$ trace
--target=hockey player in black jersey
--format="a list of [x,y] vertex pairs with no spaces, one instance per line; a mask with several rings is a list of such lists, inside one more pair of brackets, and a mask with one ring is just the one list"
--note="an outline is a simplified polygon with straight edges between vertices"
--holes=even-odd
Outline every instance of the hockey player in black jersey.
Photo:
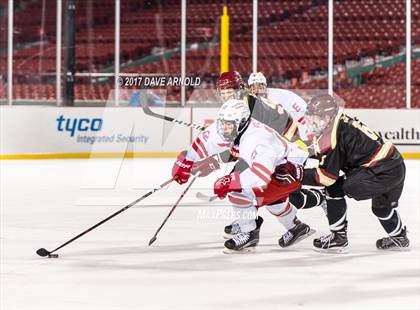
[[[358,120],[340,113],[336,100],[331,95],[322,95],[313,98],[308,105],[305,117],[308,123],[308,127],[315,136],[314,144],[316,155],[320,162],[318,168],[305,169],[304,176],[302,183],[309,185],[324,185],[326,189],[327,213],[331,234],[314,240],[314,248],[321,252],[346,252],[348,244],[347,234],[346,203],[345,196],[360,200],[372,199],[371,209],[388,235],[389,236],[376,241],[377,248],[382,250],[407,248],[409,244],[406,232],[406,228],[403,224],[396,208],[403,189],[405,176],[405,167],[403,159],[397,149],[390,142],[386,143],[372,131]],[[341,171],[345,175],[340,175]]]

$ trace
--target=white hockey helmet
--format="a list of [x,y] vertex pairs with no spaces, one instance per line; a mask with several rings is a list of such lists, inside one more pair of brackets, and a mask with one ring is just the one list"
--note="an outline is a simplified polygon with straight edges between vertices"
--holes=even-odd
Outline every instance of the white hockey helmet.
[[248,83],[249,89],[251,94],[258,95],[259,95],[266,98],[267,96],[267,82],[265,77],[263,73],[261,72],[254,72],[249,76]]
[[250,117],[250,111],[248,107],[243,100],[230,99],[224,103],[218,112],[217,129],[220,136],[226,141],[231,142],[245,129],[249,121]]
[[267,85],[267,82],[265,77],[263,73],[261,72],[252,72],[248,79],[248,86],[250,86],[256,83],[263,84],[263,85]]

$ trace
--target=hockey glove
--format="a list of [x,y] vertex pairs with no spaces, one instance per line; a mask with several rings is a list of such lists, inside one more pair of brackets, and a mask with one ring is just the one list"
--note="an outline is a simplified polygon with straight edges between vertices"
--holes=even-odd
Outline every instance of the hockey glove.
[[303,177],[303,166],[289,162],[284,163],[286,164],[282,164],[276,167],[274,174],[275,179],[280,183],[285,184],[290,184],[296,182],[301,182]]
[[172,176],[177,183],[182,184],[186,183],[191,175],[191,171],[193,163],[193,161],[187,160],[186,157],[187,151],[182,151],[178,156],[173,166],[172,171]]
[[195,175],[200,172],[199,177],[203,177],[207,176],[214,171],[219,169],[220,167],[218,160],[214,157],[208,157],[204,159],[199,161],[198,161],[193,164],[192,171],[191,171],[193,175]]
[[216,181],[214,185],[214,194],[218,196],[220,199],[224,199],[228,193],[233,191],[236,192],[240,192],[241,190],[240,178],[240,174],[236,172],[222,177],[217,180]]

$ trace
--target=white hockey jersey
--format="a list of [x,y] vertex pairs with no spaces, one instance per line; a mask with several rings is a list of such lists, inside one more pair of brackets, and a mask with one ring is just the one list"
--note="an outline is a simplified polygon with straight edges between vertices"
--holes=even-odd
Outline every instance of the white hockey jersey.
[[302,139],[306,136],[306,122],[304,116],[307,108],[307,104],[304,99],[295,93],[289,90],[274,88],[268,88],[268,99],[272,102],[280,106],[298,123],[299,133]]
[[272,129],[255,119],[251,119],[249,126],[240,138],[237,148],[231,143],[225,141],[217,131],[217,122],[215,122],[199,135],[194,141],[190,147],[187,154],[187,159],[196,161],[222,152],[234,148],[235,156],[239,157],[245,161],[249,167],[240,174],[241,188],[249,188],[265,186],[269,183],[276,166],[286,162],[287,160],[298,164],[303,164],[309,154],[299,148],[294,144],[288,141]]
[[289,90],[274,88],[268,88],[268,99],[273,102],[280,106],[290,114],[293,119],[299,123],[304,119],[304,115],[306,111],[307,104],[304,99],[295,93]]

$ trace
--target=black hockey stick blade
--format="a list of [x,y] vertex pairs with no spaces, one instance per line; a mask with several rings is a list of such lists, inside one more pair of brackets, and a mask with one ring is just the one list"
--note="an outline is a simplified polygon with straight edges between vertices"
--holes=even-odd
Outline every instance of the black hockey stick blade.
[[150,240],[148,245],[151,246],[157,239],[156,235],[155,237],[154,235]]
[[50,252],[44,248],[41,248],[36,251],[36,252],[39,256],[43,257],[47,256],[51,254],[51,252]]
[[[144,99],[145,98],[140,98],[140,105],[142,108],[145,114],[148,115],[163,119],[165,119],[165,117],[164,116],[153,112],[146,103]],[[168,121],[172,121],[170,120],[168,119]],[[140,96],[143,97],[145,96]]]

